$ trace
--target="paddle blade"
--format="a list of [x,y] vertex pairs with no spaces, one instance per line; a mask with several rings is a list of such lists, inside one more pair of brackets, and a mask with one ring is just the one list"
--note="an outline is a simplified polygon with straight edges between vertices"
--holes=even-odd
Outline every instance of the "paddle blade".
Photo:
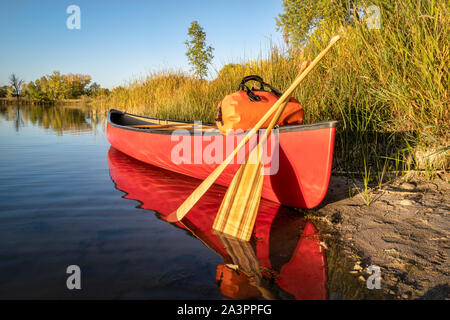
[[180,221],[177,217],[177,211],[175,211],[171,213],[165,218],[167,222],[171,223],[175,223]]
[[261,197],[264,176],[263,171],[264,167],[261,161],[261,150],[257,146],[251,153],[245,164],[241,166],[235,175],[229,187],[220,207],[213,225],[213,229],[228,235],[245,241],[249,241],[254,227]]

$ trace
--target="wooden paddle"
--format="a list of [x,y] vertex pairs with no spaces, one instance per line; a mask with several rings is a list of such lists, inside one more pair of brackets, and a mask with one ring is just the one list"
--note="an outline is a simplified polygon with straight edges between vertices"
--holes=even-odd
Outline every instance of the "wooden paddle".
[[178,125],[172,124],[167,124],[161,125],[157,124],[159,125],[130,125],[130,127],[137,128],[147,128],[152,129],[167,128],[176,126],[177,127],[190,127],[193,125],[191,124],[176,124]]
[[211,173],[194,191],[181,205],[176,211],[168,215],[166,220],[170,222],[175,222],[181,220],[198,201],[203,195],[207,191],[236,155],[239,151],[261,127],[270,117],[284,102],[287,98],[291,96],[293,92],[306,76],[339,38],[339,36],[335,36],[331,40],[329,44],[314,60],[306,69],[291,85],[284,93],[240,142],[237,146],[220,165],[215,168]]
[[190,130],[201,131],[216,130],[217,128],[218,127],[213,127],[209,128],[205,127],[199,128],[201,127],[195,127],[192,126],[188,127],[176,127],[168,128],[156,129],[152,129],[150,130],[164,131],[168,131],[185,130]]
[[[277,123],[285,108],[291,97],[289,97],[276,112],[265,132],[258,144],[252,151],[244,164],[238,170],[228,188],[217,214],[212,228],[217,231],[242,240],[247,241],[250,239],[252,233],[258,210],[261,196],[264,175],[263,170],[264,165],[262,161],[262,150],[273,128]],[[305,61],[302,65],[296,79],[300,77],[301,75],[309,65],[311,61]]]
[[[185,124],[185,123],[177,121],[174,121],[162,119],[156,119],[148,118],[141,116],[137,116],[129,113],[125,113],[124,116],[131,118],[133,118],[139,120],[143,122],[149,123],[152,125],[160,125],[163,121],[165,125],[169,125]],[[157,124],[154,123],[157,121]]]
[[[145,123],[150,123],[148,124],[141,124],[129,125],[130,127],[141,128],[147,128],[151,129],[156,128],[182,127],[200,126],[204,128],[217,128],[216,126],[206,125],[202,124],[201,122],[197,123],[192,123],[175,121],[160,119],[155,119],[147,118],[140,116],[136,116],[131,114],[125,113],[125,117],[133,118]],[[162,125],[161,122],[165,122]]]
[[143,129],[160,130],[171,130],[182,129],[186,128],[187,129],[191,128],[200,129],[212,129],[217,128],[216,126],[200,125],[189,123],[187,124],[182,124],[176,125],[172,124],[168,125],[131,125],[130,127]]

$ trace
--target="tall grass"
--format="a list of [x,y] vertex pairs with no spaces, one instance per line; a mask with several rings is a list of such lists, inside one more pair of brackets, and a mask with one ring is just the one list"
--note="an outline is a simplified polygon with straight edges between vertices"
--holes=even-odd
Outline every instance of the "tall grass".
[[235,91],[242,77],[256,73],[282,91],[294,80],[302,61],[314,58],[326,45],[331,36],[339,32],[343,38],[311,73],[293,95],[302,103],[305,110],[305,121],[309,123],[323,120],[336,119],[340,121],[335,150],[336,158],[335,169],[360,172],[362,179],[381,185],[382,180],[391,177],[388,171],[420,168],[428,170],[447,169],[449,165],[449,97],[448,86],[449,44],[449,23],[448,9],[444,0],[407,0],[388,5],[382,1],[372,1],[381,8],[381,30],[368,29],[365,22],[356,20],[340,30],[335,30],[331,27],[319,35],[311,38],[305,47],[296,50],[273,47],[266,56],[236,64],[225,65],[210,82],[197,80],[181,72],[165,71],[150,74],[146,78],[133,81],[124,86],[113,89],[111,95],[98,97],[93,103],[94,107],[100,110],[115,108],[163,118],[214,122],[217,104],[225,95]]

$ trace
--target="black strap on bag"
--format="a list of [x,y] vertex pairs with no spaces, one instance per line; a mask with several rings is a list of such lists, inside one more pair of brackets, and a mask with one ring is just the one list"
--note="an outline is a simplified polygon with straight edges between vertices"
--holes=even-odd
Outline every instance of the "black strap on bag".
[[[242,90],[246,92],[248,96],[251,101],[260,101],[261,97],[253,92],[254,91],[262,91],[271,92],[277,96],[278,98],[282,96],[282,93],[278,90],[270,85],[264,82],[262,78],[260,76],[254,75],[251,75],[244,77],[238,87],[238,90]],[[249,81],[254,81],[259,82],[260,86],[259,90],[254,88],[254,86],[251,90],[245,83]],[[214,120],[219,121],[223,124],[222,117],[222,112],[221,107],[219,107],[218,112],[217,118]],[[265,87],[269,89],[270,91],[266,90],[265,91]]]
[[[262,91],[268,91],[264,89],[266,87],[270,89],[270,92],[274,93],[277,97],[281,97],[282,93],[281,92],[270,85],[264,82],[262,78],[256,75],[250,75],[245,77],[244,77],[239,85],[238,90],[242,90],[246,92],[249,97],[251,101],[259,101],[261,100],[260,96],[256,95],[253,91],[257,90]],[[245,83],[249,81],[255,81],[260,83],[260,87],[259,89],[255,89],[255,88],[250,89]]]

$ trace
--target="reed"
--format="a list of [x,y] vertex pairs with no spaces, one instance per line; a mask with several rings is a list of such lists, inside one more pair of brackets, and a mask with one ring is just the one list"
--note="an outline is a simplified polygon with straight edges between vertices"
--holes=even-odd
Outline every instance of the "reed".
[[[305,108],[305,123],[334,119],[340,120],[336,140],[334,168],[343,171],[359,171],[367,187],[372,184],[381,186],[383,179],[391,179],[390,171],[425,169],[427,173],[436,170],[446,170],[449,166],[449,112],[448,69],[450,53],[448,44],[450,23],[445,0],[405,0],[391,4],[381,1],[372,1],[381,7],[381,30],[368,29],[364,21],[355,21],[340,30],[342,40],[333,53],[324,58],[307,80],[293,93]],[[283,90],[293,81],[303,61],[316,55],[324,47],[335,30],[330,27],[329,35],[325,29],[320,38],[314,37],[301,49],[282,49],[274,45],[266,55],[253,60],[225,65],[211,81],[198,80],[179,71],[166,70],[154,73],[112,90],[111,94],[94,99],[91,104],[95,108],[106,112],[110,108],[123,109],[131,112],[164,118],[194,121],[214,122],[217,104],[226,94],[235,91],[242,77],[251,74],[258,74],[267,82]]]

